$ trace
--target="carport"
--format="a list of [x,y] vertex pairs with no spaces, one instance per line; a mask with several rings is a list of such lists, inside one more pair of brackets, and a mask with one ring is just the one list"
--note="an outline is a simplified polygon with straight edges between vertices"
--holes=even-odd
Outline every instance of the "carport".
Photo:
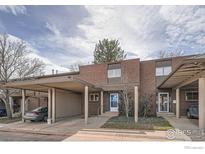
[[179,118],[180,118],[180,88],[191,84],[193,85],[195,84],[198,88],[198,93],[199,115],[199,128],[201,129],[205,129],[205,54],[201,55],[197,55],[187,59],[176,68],[158,87],[159,88],[161,89],[166,88],[171,88],[176,90],[176,117]]
[[[92,84],[80,79],[75,75],[67,73],[68,74],[59,74],[43,76],[37,77],[27,78],[23,80],[14,80],[4,85],[4,87],[9,88],[21,89],[22,91],[22,106],[21,104],[22,112],[22,118],[25,113],[25,106],[26,90],[29,90],[48,93],[48,124],[54,123],[57,120],[55,119],[78,115],[84,113],[85,124],[89,123],[88,122],[88,93],[92,91],[101,91],[101,96],[103,93],[102,89],[98,88],[93,85]],[[101,102],[104,102],[103,101],[101,98]],[[24,121],[23,117],[22,120]],[[100,97],[103,98],[102,96]]]

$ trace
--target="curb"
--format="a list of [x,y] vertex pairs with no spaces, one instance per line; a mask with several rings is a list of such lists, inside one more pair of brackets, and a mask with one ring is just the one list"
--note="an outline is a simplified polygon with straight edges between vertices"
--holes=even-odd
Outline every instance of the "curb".
[[73,135],[73,133],[58,133],[54,132],[42,131],[37,130],[35,131],[29,130],[25,130],[11,129],[6,128],[8,129],[3,128],[5,129],[0,128],[0,131],[3,132],[8,132],[23,133],[33,134],[46,135],[51,135],[62,136],[66,136]]

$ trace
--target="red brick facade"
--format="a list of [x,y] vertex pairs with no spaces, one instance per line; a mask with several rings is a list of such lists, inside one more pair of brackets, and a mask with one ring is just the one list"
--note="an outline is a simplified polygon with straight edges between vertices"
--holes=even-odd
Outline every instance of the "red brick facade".
[[[170,107],[169,112],[175,112],[175,104],[172,102],[175,98],[175,90],[169,89],[157,89],[157,85],[164,80],[166,76],[160,79],[156,75],[156,67],[158,66],[163,67],[163,65],[169,65],[172,67],[172,71],[176,69],[179,65],[186,57],[173,57],[175,58],[155,59],[157,60],[140,61],[139,59],[135,59],[127,60],[115,63],[110,63],[91,65],[81,66],[80,71],[79,78],[87,81],[104,89],[104,111],[109,111],[109,100],[110,102],[109,94],[118,90],[122,90],[124,86],[128,85],[134,88],[134,84],[135,85],[139,86],[139,93],[140,97],[144,96],[148,96],[152,95],[151,104],[151,115],[156,115],[157,110],[158,92],[168,92],[170,97]],[[108,82],[108,67],[113,64],[119,64],[121,69],[121,79],[116,81],[112,83]],[[89,102],[89,114],[99,114],[100,108],[100,100],[97,102]],[[184,102],[184,91],[181,94],[181,112],[183,116],[185,114],[186,110],[190,103]]]
[[[79,70],[79,74],[72,75],[75,77],[79,78],[92,84],[103,89],[104,91],[104,97],[103,95],[104,104],[103,106],[104,112],[110,110],[110,93],[117,93],[121,90],[126,86],[134,90],[134,86],[139,86],[139,94],[140,98],[144,96],[152,96],[151,103],[151,110],[150,115],[156,115],[158,107],[158,92],[168,92],[170,97],[170,104],[169,111],[175,113],[175,105],[172,100],[175,100],[175,89],[158,89],[157,87],[167,76],[156,77],[156,67],[170,66],[172,67],[172,71],[176,69],[179,65],[186,57],[175,57],[173,58],[158,59],[154,60],[140,61],[140,59],[135,59],[120,61],[121,62],[98,64],[80,66]],[[36,107],[41,106],[47,106],[47,101],[46,96],[41,98],[37,96],[34,100],[31,96],[29,105],[27,106],[27,110],[30,110]],[[89,114],[93,114],[97,115],[100,114],[100,97],[98,101],[89,101]],[[192,103],[197,103],[195,102],[189,102],[185,101],[185,90],[182,90],[180,98],[181,102],[180,110],[183,116],[184,115],[188,106]],[[112,78],[112,79],[108,78],[108,70],[112,69],[121,69],[121,77]],[[82,113],[84,112],[83,108],[84,104],[82,104]],[[100,91],[98,95],[100,96]]]

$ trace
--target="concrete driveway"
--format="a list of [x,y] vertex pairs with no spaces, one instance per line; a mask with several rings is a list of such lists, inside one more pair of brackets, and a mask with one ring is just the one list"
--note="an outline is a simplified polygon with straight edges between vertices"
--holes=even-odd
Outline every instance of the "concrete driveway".
[[9,124],[3,125],[0,124],[0,131],[9,132],[29,133],[37,134],[52,135],[65,135],[69,136],[74,134],[80,130],[83,129],[94,129],[98,128],[102,125],[110,118],[117,115],[116,113],[107,113],[99,116],[89,117],[88,123],[86,126],[82,117],[78,116],[64,119],[53,124],[49,125],[47,123],[43,122],[27,122],[23,123],[22,121]]
[[166,118],[175,129],[178,130],[184,131],[187,136],[191,138],[192,141],[205,141],[205,133],[203,131],[199,129],[198,124],[198,120],[196,119],[187,119],[186,117],[182,117],[178,119],[174,116],[165,116],[165,115],[162,117]]

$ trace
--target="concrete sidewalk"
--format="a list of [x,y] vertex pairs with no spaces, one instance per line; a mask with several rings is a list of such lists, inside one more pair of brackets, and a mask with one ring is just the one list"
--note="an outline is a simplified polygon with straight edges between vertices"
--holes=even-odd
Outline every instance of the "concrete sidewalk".
[[165,131],[161,131],[143,130],[128,130],[110,129],[104,129],[101,128],[97,129],[84,129],[79,131],[75,134],[71,136],[64,140],[65,141],[186,141],[186,137],[185,139],[184,136],[179,136],[173,140],[168,139],[167,136],[167,132]]
[[22,121],[17,122],[8,124],[0,124],[0,131],[9,132],[29,133],[37,134],[54,135],[65,135],[69,136],[74,134],[80,130],[83,129],[93,129],[98,128],[102,125],[110,118],[113,116],[116,116],[116,113],[111,113],[109,112],[102,115],[97,116],[93,117],[89,117],[88,123],[86,126],[82,117],[73,117],[62,120],[50,125],[44,122],[27,122],[23,123]]

